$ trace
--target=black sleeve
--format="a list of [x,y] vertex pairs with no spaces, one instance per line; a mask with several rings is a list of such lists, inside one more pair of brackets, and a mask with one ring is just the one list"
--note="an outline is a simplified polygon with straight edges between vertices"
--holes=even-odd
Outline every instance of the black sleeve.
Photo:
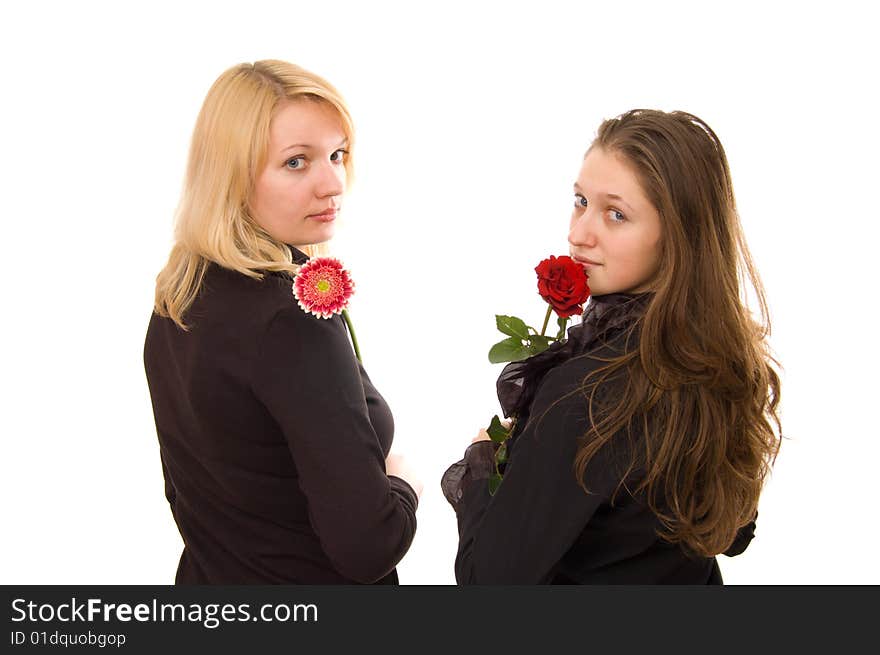
[[400,478],[386,476],[384,455],[370,420],[358,365],[341,318],[320,319],[307,314],[294,303],[278,312],[266,330],[253,377],[254,392],[278,423],[286,438],[297,470],[300,486],[308,501],[310,521],[330,560],[340,573],[359,582],[374,582],[393,569],[409,548],[415,532],[417,497],[410,486]]
[[542,383],[532,406],[531,418],[517,441],[502,482],[494,496],[489,495],[487,481],[474,472],[470,482],[463,486],[457,512],[460,540],[455,566],[456,581],[460,584],[547,584],[553,577],[556,567],[601,504],[608,501],[619,483],[619,468],[609,459],[607,447],[600,450],[587,467],[584,478],[591,493],[586,493],[575,478],[574,465],[579,437],[587,432],[587,401],[579,392],[559,402],[572,388],[574,379],[581,380],[586,373],[582,366],[575,377],[564,366],[549,373]]
[[160,451],[160,458],[165,486],[165,494],[166,498],[169,503],[173,516],[174,514],[176,495],[176,489],[170,477],[163,457]]

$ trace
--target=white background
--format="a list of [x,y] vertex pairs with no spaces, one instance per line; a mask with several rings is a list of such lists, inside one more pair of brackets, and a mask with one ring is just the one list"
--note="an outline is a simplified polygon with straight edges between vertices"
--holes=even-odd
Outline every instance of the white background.
[[498,408],[493,384],[501,366],[488,364],[485,352],[500,336],[494,329],[494,313],[515,313],[534,325],[545,307],[535,293],[533,267],[542,257],[565,253],[572,182],[599,121],[633,107],[688,110],[707,120],[726,145],[746,234],[765,283],[773,317],[772,345],[783,366],[783,427],[787,438],[762,499],[757,537],[742,557],[720,560],[727,583],[880,583],[877,547],[877,309],[878,140],[876,88],[876,26],[860,2],[748,4],[719,10],[713,3],[470,2],[466,3],[180,2],[174,10],[149,3],[81,2],[14,3],[0,18],[3,90],[0,104],[2,211],[2,464],[3,537],[0,541],[0,583],[172,583],[181,543],[163,494],[158,448],[142,362],[143,341],[152,303],[154,279],[167,255],[192,125],[209,85],[227,66],[263,58],[289,59],[326,77],[348,98],[358,129],[356,178],[334,246],[359,285],[351,308],[368,371],[396,414],[396,449],[415,458],[426,479],[416,539],[398,569],[403,584],[450,584],[457,537],[454,516],[439,492],[439,477]]

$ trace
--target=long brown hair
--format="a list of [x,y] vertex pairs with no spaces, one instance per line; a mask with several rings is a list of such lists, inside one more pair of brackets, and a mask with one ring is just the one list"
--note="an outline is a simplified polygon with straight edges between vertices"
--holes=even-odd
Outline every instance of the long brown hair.
[[[591,147],[621,156],[631,166],[661,218],[660,266],[653,284],[654,294],[636,327],[640,335],[639,345],[586,377],[583,390],[589,399],[591,427],[576,457],[575,470],[583,486],[586,464],[616,434],[629,434],[633,454],[628,473],[640,468],[644,475],[633,492],[645,491],[650,506],[664,527],[660,536],[701,556],[712,556],[728,549],[740,528],[754,518],[761,489],[780,447],[781,427],[778,412],[780,381],[766,341],[771,327],[763,288],[748,251],[736,208],[728,162],[719,138],[705,122],[689,113],[638,109],[603,122]],[[611,400],[600,402],[596,389],[613,374],[625,387]],[[758,302],[759,318],[752,317],[745,294],[750,283]],[[636,445],[633,432],[646,435]]]

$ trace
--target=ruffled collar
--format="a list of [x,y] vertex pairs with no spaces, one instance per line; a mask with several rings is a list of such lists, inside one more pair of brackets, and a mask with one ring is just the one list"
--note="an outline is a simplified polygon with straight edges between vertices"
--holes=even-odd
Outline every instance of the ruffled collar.
[[524,360],[509,363],[502,371],[496,384],[499,401],[505,417],[516,416],[520,418],[527,414],[537,388],[545,375],[553,368],[573,357],[587,352],[595,346],[599,338],[611,330],[629,325],[643,315],[652,293],[629,294],[624,292],[591,296],[584,312],[581,323],[568,329],[566,339],[552,344],[547,350]]

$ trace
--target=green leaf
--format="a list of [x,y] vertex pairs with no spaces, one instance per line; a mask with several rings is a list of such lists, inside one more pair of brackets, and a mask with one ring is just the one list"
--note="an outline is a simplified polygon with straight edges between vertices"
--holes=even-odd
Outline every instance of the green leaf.
[[497,465],[503,465],[507,460],[507,443],[502,443],[497,451],[495,455],[495,460]]
[[547,349],[553,340],[551,337],[537,335],[533,335],[530,339],[530,343],[528,347],[530,356],[535,355]]
[[522,320],[514,316],[496,315],[496,323],[497,329],[503,333],[512,337],[516,337],[522,340],[527,340],[529,336],[528,328]]
[[487,430],[487,432],[494,443],[502,443],[510,434],[509,430],[504,427],[497,415],[494,415]]
[[493,345],[489,351],[488,358],[491,363],[498,363],[516,361],[524,359],[530,355],[529,351],[523,344],[521,339],[515,337],[511,337]]
[[501,483],[502,479],[501,475],[495,472],[489,479],[489,491],[490,495],[494,495]]

